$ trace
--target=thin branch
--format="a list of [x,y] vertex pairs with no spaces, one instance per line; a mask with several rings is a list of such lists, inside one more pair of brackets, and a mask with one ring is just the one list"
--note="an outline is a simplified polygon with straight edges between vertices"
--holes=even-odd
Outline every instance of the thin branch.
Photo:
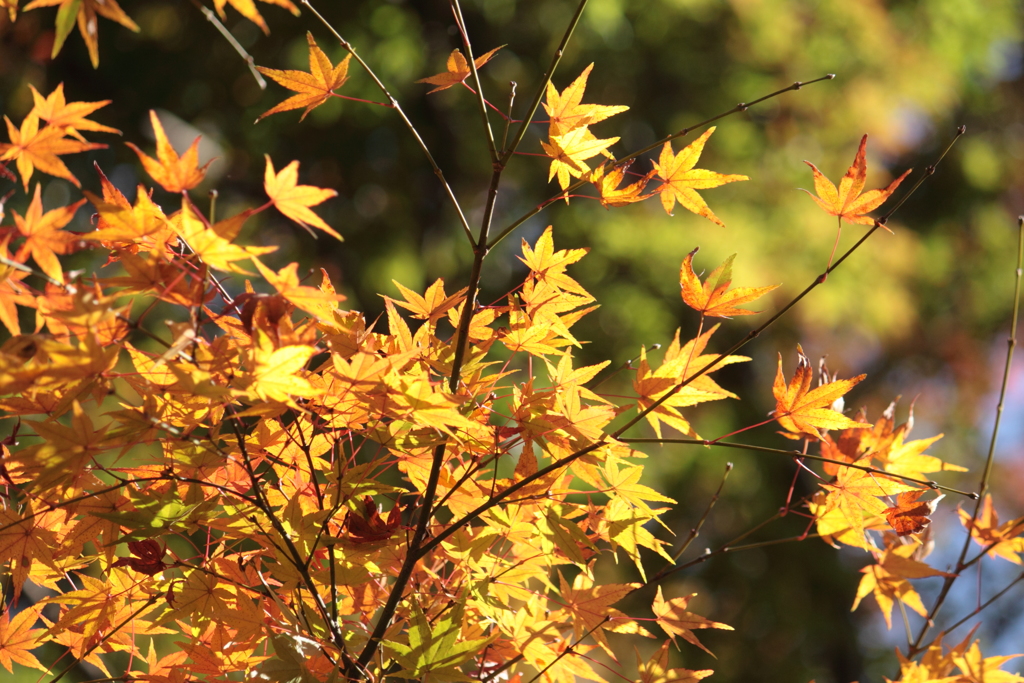
[[970,529],[980,513],[984,498],[988,491],[991,474],[995,456],[995,450],[1009,385],[1009,380],[1014,350],[1017,343],[1016,335],[1019,318],[1022,278],[1024,271],[1024,216],[1019,216],[1018,221],[1018,249],[1010,335],[1007,339],[1007,349],[998,403],[984,468],[979,487],[979,497],[975,505],[965,539],[954,570],[944,581],[942,588],[917,637],[909,649],[909,655],[913,656],[922,649],[921,644],[950,591],[955,580],[965,566],[965,562],[972,540]]
[[470,41],[463,16],[459,0],[450,0],[451,8],[455,16],[462,39],[466,57],[476,89],[475,91],[479,105],[482,123],[485,131],[492,164],[499,163],[499,158],[495,143],[494,134],[489,121],[487,109],[487,102],[484,96]]
[[[615,166],[619,167],[645,153],[654,149],[668,141],[685,135],[695,130],[727,116],[744,111],[749,107],[775,97],[783,93],[799,89],[803,86],[834,78],[834,74],[829,74],[823,77],[804,82],[798,82],[747,103],[741,103],[729,110],[683,129],[662,139],[655,143],[632,153],[615,162]],[[585,185],[587,181],[581,179],[567,188],[541,203],[503,229],[487,246],[491,249],[518,227],[540,212],[550,204],[563,198],[565,194],[573,191]],[[532,118],[532,114],[526,120]]]
[[311,5],[310,0],[300,0],[312,13],[332,34],[339,43],[360,65],[381,91],[391,106],[398,114],[420,147],[445,190],[453,207],[456,211],[461,225],[471,244],[473,240],[471,228],[459,202],[426,144],[413,124],[407,116],[396,99],[366,62],[362,58],[351,44]]
[[267,83],[256,68],[254,59],[235,38],[231,33],[220,21],[214,12],[201,3],[199,0],[191,0],[192,4],[198,8],[203,14],[207,21],[211,23],[222,35],[243,59],[246,63],[251,73],[261,90],[266,90]]
[[1015,585],[1024,579],[1024,571],[1006,586],[976,608],[970,613],[947,628],[944,631],[948,633],[954,630],[992,604],[1000,598],[1006,593]]
[[889,472],[878,468],[825,457],[806,454],[798,450],[792,450],[778,449],[745,444],[682,438],[624,438],[620,440],[626,443],[672,443],[709,446],[718,446],[729,448],[782,455],[794,458],[800,458],[822,462],[860,470],[874,474],[882,475],[921,485],[936,490],[940,490],[961,495],[976,500],[980,497],[977,493],[964,491],[941,485],[934,481],[919,479]]
[[704,512],[695,527],[692,527],[688,537],[681,547],[673,556],[673,560],[678,560],[698,536],[702,527],[714,506],[719,498],[728,477],[733,468],[733,463],[727,462],[724,474],[716,492],[710,500]]
[[[554,54],[550,65],[533,99],[526,115],[523,119],[517,132],[511,144],[503,153],[499,161],[500,166],[504,166],[509,161],[524,138],[530,124],[544,97],[546,90],[561,59],[565,49],[580,19],[587,4],[588,0],[580,0],[576,10],[572,17],[560,43]],[[500,242],[500,237],[493,242]]]

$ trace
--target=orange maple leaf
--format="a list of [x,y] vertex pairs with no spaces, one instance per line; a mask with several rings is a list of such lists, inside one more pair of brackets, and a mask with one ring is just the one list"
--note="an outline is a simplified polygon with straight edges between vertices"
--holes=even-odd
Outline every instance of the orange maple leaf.
[[926,492],[922,489],[900,493],[897,498],[896,505],[888,508],[884,512],[887,521],[900,537],[922,532],[931,522],[930,516],[934,514],[937,504],[945,495],[940,495],[933,499],[926,501],[917,500]]
[[[459,49],[455,49],[448,57],[446,65],[446,71],[429,77],[417,80],[416,83],[426,83],[438,86],[426,94],[432,94],[449,88],[459,83],[463,83],[471,73],[468,62]],[[487,52],[474,60],[475,67],[479,69],[494,57],[497,51],[505,46],[500,46]]]
[[549,137],[564,135],[570,131],[601,121],[629,109],[629,106],[610,106],[594,104],[581,104],[588,78],[595,64],[592,63],[560,94],[549,80],[547,87],[546,100],[544,107],[549,116]]
[[65,283],[62,267],[56,255],[69,253],[72,244],[80,238],[75,234],[60,230],[73,219],[75,212],[87,201],[83,199],[73,204],[43,213],[41,197],[41,185],[37,183],[36,191],[24,218],[16,212],[12,211],[17,229],[26,239],[19,250],[15,260],[24,261],[30,253],[36,263],[49,277],[58,282]]
[[777,375],[773,385],[773,394],[777,402],[774,417],[784,429],[795,434],[803,434],[823,439],[819,429],[845,429],[871,427],[868,423],[857,422],[829,407],[866,377],[862,374],[850,379],[832,381],[810,390],[813,373],[809,361],[798,344],[799,363],[793,377],[787,386],[782,367],[782,357],[780,353]]
[[152,159],[133,143],[126,143],[137,155],[149,175],[168,192],[179,193],[197,186],[204,179],[208,166],[213,162],[213,158],[202,167],[198,167],[198,146],[202,136],[197,136],[183,156],[179,157],[169,141],[155,111],[150,110],[150,117],[156,140],[156,149],[157,159]]
[[688,603],[696,594],[678,598],[674,598],[668,601],[664,599],[662,590],[660,586],[652,607],[657,622],[669,635],[674,642],[677,635],[681,636],[687,641],[714,656],[697,638],[692,631],[696,629],[714,628],[728,630],[735,630],[730,626],[704,618],[687,610]]
[[993,507],[991,495],[987,494],[983,503],[980,516],[972,520],[971,514],[961,509],[957,509],[962,524],[969,530],[975,542],[987,549],[987,554],[991,557],[998,556],[1016,564],[1022,563],[1019,553],[1024,552],[1024,517],[1008,521],[1000,525],[998,514]]
[[333,65],[328,57],[317,45],[311,33],[307,32],[307,40],[309,47],[309,56],[310,72],[294,70],[280,70],[261,67],[257,67],[258,71],[299,94],[290,97],[258,116],[257,122],[270,115],[277,113],[306,107],[299,121],[304,119],[312,110],[326,102],[336,89],[341,87],[347,80],[351,54],[347,55],[337,66]]
[[671,215],[677,200],[686,209],[724,227],[724,223],[714,214],[696,190],[714,188],[731,182],[749,180],[746,175],[722,174],[708,170],[694,168],[709,137],[717,128],[711,127],[697,139],[678,153],[674,155],[670,141],[665,143],[658,162],[654,162],[654,166],[664,183],[660,190],[663,207],[667,214]]
[[45,98],[30,84],[34,102],[34,111],[38,114],[39,118],[48,122],[50,126],[64,129],[66,133],[83,142],[87,142],[78,131],[85,130],[112,133],[120,135],[121,131],[84,118],[97,110],[111,103],[111,99],[93,102],[66,102],[62,82]]
[[[269,29],[260,13],[256,8],[254,0],[214,0],[214,6],[223,21],[227,19],[224,10],[225,4],[230,4],[241,14],[246,18],[261,28],[265,34],[270,34]],[[280,6],[288,10],[295,16],[301,15],[298,7],[288,0],[262,0],[263,2]]]
[[746,287],[730,289],[732,273],[732,263],[736,255],[731,255],[719,266],[711,272],[702,284],[692,268],[692,260],[699,247],[684,257],[680,272],[680,282],[684,303],[706,316],[721,317],[752,315],[759,312],[737,307],[752,301],[777,288],[779,284],[762,287]]
[[619,187],[624,178],[628,165],[621,167],[612,167],[606,171],[607,164],[603,164],[591,172],[588,179],[598,189],[600,202],[607,209],[613,207],[619,207],[642,201],[656,193],[641,194],[646,185],[656,172],[653,170],[636,181],[624,187]]
[[344,240],[341,236],[309,208],[337,195],[335,190],[297,184],[299,161],[293,161],[285,167],[279,173],[275,173],[270,156],[266,154],[265,189],[272,203],[283,214],[308,230],[310,225],[326,232],[339,240]]
[[66,139],[64,129],[52,126],[39,129],[39,115],[33,111],[22,122],[20,130],[5,116],[9,136],[11,143],[0,143],[0,161],[16,160],[16,164],[27,193],[30,179],[36,167],[42,172],[68,180],[77,187],[81,187],[80,182],[67,168],[58,155],[67,154],[106,148],[105,144],[89,143]]
[[[841,180],[838,188],[822,174],[814,164],[808,161],[804,161],[812,169],[817,197],[805,190],[818,205],[826,212],[850,223],[869,225],[875,224],[875,220],[865,215],[886,201],[912,169],[907,170],[884,189],[875,189],[863,193],[866,177],[866,161],[865,154],[867,137],[866,133],[862,139],[853,163]],[[882,227],[891,232],[884,224],[879,223]]]
[[97,14],[114,21],[135,32],[139,32],[140,28],[130,19],[114,0],[34,0],[24,7],[25,11],[48,6],[58,6],[54,40],[50,58],[55,58],[59,53],[63,45],[76,23],[87,47],[93,67],[97,69],[99,62],[98,45]]
[[11,619],[9,608],[0,615],[0,663],[9,673],[13,673],[12,662],[25,666],[42,670],[47,670],[30,651],[41,647],[44,643],[39,640],[42,634],[46,633],[46,629],[35,629],[31,628],[39,618],[42,606],[34,606],[20,612]]

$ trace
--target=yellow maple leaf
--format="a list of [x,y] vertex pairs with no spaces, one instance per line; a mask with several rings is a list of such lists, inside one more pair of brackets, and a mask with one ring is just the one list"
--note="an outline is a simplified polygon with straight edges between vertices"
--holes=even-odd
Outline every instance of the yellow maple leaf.
[[549,80],[547,86],[546,99],[544,107],[549,116],[549,137],[564,135],[570,131],[601,121],[629,109],[629,106],[611,106],[592,104],[581,104],[588,78],[595,64],[591,63],[566,89],[559,93]]
[[704,169],[694,168],[709,137],[717,128],[711,127],[697,139],[678,153],[674,155],[670,141],[665,143],[658,162],[654,162],[654,166],[664,183],[660,190],[662,204],[667,214],[672,215],[672,211],[677,201],[686,209],[724,227],[724,223],[713,213],[704,200],[696,190],[714,188],[731,182],[748,180],[748,176],[723,174]]
[[265,154],[266,161],[265,178],[265,189],[273,205],[283,214],[314,234],[309,228],[310,225],[324,231],[339,240],[344,240],[341,236],[309,208],[337,195],[336,190],[297,184],[299,161],[293,161],[285,167],[279,173],[275,173],[270,156]]
[[714,628],[728,630],[735,630],[731,626],[721,623],[712,621],[687,610],[688,603],[697,593],[665,601],[660,585],[652,608],[657,622],[669,635],[674,642],[677,635],[708,653],[712,654],[697,638],[692,631],[696,629]]
[[570,182],[570,176],[577,178],[590,171],[590,167],[584,161],[602,153],[610,146],[619,140],[618,137],[598,139],[585,127],[579,127],[561,135],[550,136],[548,142],[541,142],[544,152],[552,159],[549,171],[549,182],[557,176],[560,187],[565,190]]

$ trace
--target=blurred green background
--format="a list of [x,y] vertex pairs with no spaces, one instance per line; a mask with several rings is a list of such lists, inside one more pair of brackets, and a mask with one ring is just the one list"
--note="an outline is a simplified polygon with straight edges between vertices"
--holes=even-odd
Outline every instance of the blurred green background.
[[[718,372],[719,381],[743,399],[692,410],[695,428],[711,438],[766,419],[778,352],[792,373],[796,342],[846,377],[865,371],[869,377],[847,400],[847,407],[868,406],[871,420],[902,393],[901,422],[915,396],[916,437],[947,434],[931,452],[976,471],[991,423],[1011,305],[1017,214],[1024,211],[1024,93],[1021,2],[952,0],[828,2],[802,0],[592,0],[554,79],[560,89],[595,61],[585,102],[629,105],[631,110],[593,127],[599,137],[622,136],[611,151],[619,157],[674,131],[787,85],[835,72],[837,79],[792,92],[720,121],[698,166],[752,179],[702,193],[727,228],[680,210],[668,218],[656,200],[610,211],[585,198],[552,205],[501,243],[488,258],[480,299],[497,302],[526,272],[514,254],[552,223],[557,247],[590,247],[591,253],[572,272],[603,306],[578,325],[581,362],[627,362],[642,346],[668,342],[677,326],[694,335],[698,317],[678,297],[678,268],[683,255],[700,245],[695,267],[708,271],[735,251],[737,285],[783,284],[761,308],[781,306],[824,270],[836,225],[796,188],[813,186],[806,158],[836,181],[851,162],[861,135],[868,133],[868,188],[883,186],[906,168],[924,169],[963,123],[969,131],[940,169],[889,223],[896,234],[877,234],[821,287],[746,350],[754,362]],[[77,30],[54,61],[49,59],[55,10],[24,12],[14,24],[0,16],[0,110],[17,123],[31,106],[30,83],[46,94],[63,81],[69,100],[113,100],[94,117],[151,152],[148,109],[157,109],[179,152],[200,133],[203,158],[219,157],[194,197],[215,186],[220,194],[219,214],[261,204],[264,153],[279,167],[298,158],[301,182],[336,189],[340,196],[317,209],[347,241],[314,240],[278,214],[263,213],[248,223],[242,241],[281,247],[269,263],[326,269],[353,306],[374,319],[384,310],[380,294],[397,295],[392,278],[416,290],[443,276],[451,291],[463,285],[472,255],[437,180],[408,132],[390,109],[333,99],[300,124],[297,110],[251,122],[290,93],[272,82],[262,92],[246,65],[193,4],[173,1],[125,0],[123,7],[142,29],[137,33],[100,19],[100,68],[93,70]],[[716,669],[715,680],[853,681],[897,674],[892,648],[904,641],[898,622],[888,634],[873,602],[849,612],[866,554],[809,541],[721,556],[673,579],[672,594],[699,592],[695,609],[737,629],[701,635],[719,660],[687,647],[674,665]],[[476,225],[491,171],[474,97],[461,86],[430,96],[416,80],[443,70],[448,52],[461,45],[447,2],[347,0],[318,8],[373,67],[406,109]],[[793,474],[793,463],[745,452],[665,447],[650,448],[649,481],[681,501],[671,523],[683,536],[701,515],[728,459],[737,463],[718,505],[688,558],[730,539],[779,509]],[[576,5],[568,0],[465,0],[464,11],[476,53],[507,44],[480,74],[489,101],[505,110],[511,80],[519,83],[515,114],[521,117]],[[306,30],[336,62],[344,53],[314,18],[261,4],[270,36],[228,8],[226,26],[262,67],[307,69]],[[503,178],[495,222],[498,229],[555,193],[543,158],[517,157]],[[1022,393],[1009,404],[997,480],[1004,519],[1024,513]],[[137,182],[149,183],[132,152],[113,136],[91,135],[110,149],[65,159],[87,189],[98,190],[92,159],[132,198]],[[1019,590],[987,616],[988,654],[1003,654],[1024,640],[1012,603],[1022,599]],[[748,539],[756,541],[799,535],[807,520],[793,515]],[[725,321],[712,348],[724,349],[764,317]],[[78,198],[77,189],[62,180],[42,179],[47,208]],[[372,81],[354,65],[342,94],[380,100]],[[955,500],[945,500],[936,519],[937,539],[956,538]],[[975,602],[973,579],[966,583],[945,615],[959,619]],[[787,448],[790,444],[765,427],[742,436],[747,442]],[[538,153],[546,125],[533,125],[520,151]],[[968,490],[978,487],[975,473],[939,480]],[[865,228],[844,227],[840,249],[853,244]],[[603,388],[629,394],[627,372]],[[7,204],[22,212],[28,199],[20,190]],[[171,211],[176,199],[157,189],[154,197]],[[795,495],[813,491],[815,480],[804,476]],[[89,229],[84,209],[71,229]],[[999,587],[995,564],[984,577]]]

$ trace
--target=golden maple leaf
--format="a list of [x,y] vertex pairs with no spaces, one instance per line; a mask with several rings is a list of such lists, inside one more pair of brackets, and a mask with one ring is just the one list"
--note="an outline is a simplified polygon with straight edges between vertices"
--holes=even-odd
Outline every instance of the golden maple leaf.
[[696,594],[665,601],[660,585],[652,608],[657,622],[669,635],[674,642],[677,635],[708,653],[712,654],[697,638],[692,631],[696,629],[714,628],[728,630],[735,630],[727,624],[712,621],[687,610],[688,603]]
[[336,190],[297,184],[299,161],[293,161],[276,174],[270,156],[265,154],[266,161],[265,178],[265,189],[273,205],[282,213],[315,235],[309,228],[310,225],[326,232],[340,241],[344,239],[340,235],[309,208],[337,195]]
[[133,143],[126,143],[137,155],[149,175],[168,192],[179,193],[197,186],[204,179],[208,166],[213,162],[212,158],[202,168],[198,167],[198,146],[202,136],[197,136],[183,156],[179,157],[167,138],[164,129],[155,112],[150,109],[150,117],[156,140],[156,149],[157,159],[152,159]]
[[584,161],[602,153],[610,146],[619,140],[619,137],[604,139],[598,139],[584,126],[572,130],[562,135],[550,136],[548,142],[540,142],[546,154],[552,159],[549,171],[549,183],[556,175],[560,186],[564,191],[570,183],[570,176],[577,178],[590,171],[590,167]]
[[680,283],[684,302],[689,306],[707,316],[722,317],[745,315],[753,315],[759,312],[741,308],[738,306],[752,301],[777,288],[779,284],[762,287],[746,287],[729,289],[732,275],[732,263],[736,255],[731,255],[719,266],[711,272],[702,284],[692,268],[692,260],[699,247],[684,257],[680,272]]
[[[429,77],[417,80],[416,83],[426,83],[438,86],[426,94],[432,94],[449,88],[459,83],[463,83],[471,73],[468,62],[459,49],[455,49],[448,57],[446,65],[446,71]],[[505,46],[499,46],[473,60],[477,70],[485,64],[492,59],[496,52]]]
[[93,112],[111,103],[111,99],[93,102],[66,102],[62,82],[45,98],[29,83],[34,98],[34,110],[38,115],[40,119],[47,121],[50,126],[64,129],[65,133],[74,137],[83,142],[87,142],[78,131],[85,130],[112,133],[120,135],[121,131],[84,118]]
[[312,110],[326,102],[336,89],[341,87],[347,80],[351,54],[347,55],[338,65],[334,66],[328,57],[317,45],[311,33],[307,32],[310,72],[294,70],[280,70],[261,67],[256,67],[259,72],[271,78],[285,87],[298,93],[279,103],[259,116],[257,122],[270,115],[277,113],[306,107],[299,121],[304,119]]
[[686,209],[724,227],[724,223],[714,214],[696,190],[714,188],[731,182],[749,180],[746,175],[722,174],[708,170],[694,168],[709,137],[717,128],[711,127],[697,139],[678,153],[674,155],[670,141],[665,143],[658,161],[653,164],[664,184],[660,189],[662,205],[670,216],[677,201]]
[[107,148],[105,144],[84,142],[66,139],[64,129],[52,126],[39,129],[39,115],[33,111],[26,116],[19,129],[5,116],[9,136],[12,143],[0,143],[0,161],[15,160],[26,191],[35,168],[45,173],[70,181],[77,187],[81,187],[80,183],[60,159],[60,155]]
[[[808,161],[804,161],[812,169],[817,197],[804,190],[826,212],[850,223],[869,225],[873,225],[875,220],[865,215],[886,201],[912,169],[909,169],[890,183],[885,189],[875,189],[863,193],[866,177],[866,159],[865,155],[867,138],[866,133],[862,139],[853,163],[841,180],[838,188],[822,174],[814,164]],[[883,223],[879,225],[891,232]]]
[[581,104],[588,78],[595,64],[591,63],[566,89],[559,93],[549,80],[547,87],[546,100],[544,107],[549,116],[549,137],[553,137],[563,135],[575,129],[582,128],[628,110],[629,106],[610,106],[594,104]]

